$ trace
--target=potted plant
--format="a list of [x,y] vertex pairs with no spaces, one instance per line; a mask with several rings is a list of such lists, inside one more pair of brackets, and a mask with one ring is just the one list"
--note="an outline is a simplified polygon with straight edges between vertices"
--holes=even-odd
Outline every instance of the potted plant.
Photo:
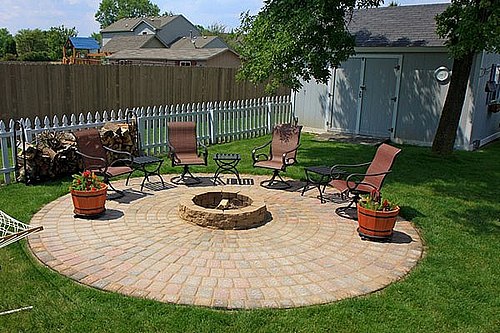
[[385,199],[383,200],[378,190],[373,190],[371,193],[362,197],[357,206],[358,214],[358,232],[362,239],[374,239],[387,240],[391,238],[393,233],[393,229],[400,210],[400,207],[392,203]]
[[105,206],[107,191],[107,186],[100,177],[96,176],[94,172],[93,172],[87,170],[79,174],[72,175],[73,179],[70,190],[74,207],[74,212],[76,216],[85,217],[97,217],[105,212]]

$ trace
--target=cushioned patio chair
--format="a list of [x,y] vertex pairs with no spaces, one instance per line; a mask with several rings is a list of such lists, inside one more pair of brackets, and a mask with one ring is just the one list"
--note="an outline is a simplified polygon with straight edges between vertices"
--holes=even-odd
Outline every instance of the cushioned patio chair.
[[[252,151],[253,166],[256,167],[265,168],[273,170],[273,174],[271,178],[260,183],[261,186],[269,188],[275,187],[284,189],[292,186],[282,178],[280,174],[281,171],[285,172],[287,167],[296,163],[297,151],[300,145],[300,135],[302,126],[294,124],[281,124],[274,127],[272,135],[272,140],[261,146],[254,148]],[[269,145],[269,153],[258,152],[267,147]]]
[[[133,171],[132,165],[133,161],[133,156],[128,152],[115,150],[108,147],[103,146],[98,130],[94,128],[90,128],[74,132],[77,144],[77,153],[82,156],[85,171],[86,170],[92,171],[97,175],[102,176],[104,181],[111,189],[117,193],[119,198],[124,195],[123,191],[115,189],[110,182],[110,179],[117,176],[126,174],[130,175]],[[108,158],[107,151],[118,155],[118,156],[122,155],[122,158],[112,160]]]
[[181,175],[173,178],[170,180],[176,184],[194,184],[202,182],[189,171],[189,166],[194,165],[207,165],[208,152],[206,146],[197,140],[196,131],[196,122],[170,122],[167,124],[168,134],[168,141],[169,151],[168,155],[172,162],[172,166],[183,166],[183,171]]
[[[355,206],[359,200],[361,195],[370,193],[373,189],[380,191],[386,176],[390,172],[396,156],[400,153],[400,149],[384,143],[379,146],[372,161],[364,163],[351,165],[343,164],[336,165],[331,168],[331,180],[329,184],[340,192],[342,198],[349,198],[351,203],[346,207],[340,207],[335,211],[341,216],[351,218],[355,218],[356,214],[348,212],[350,208],[355,209]],[[365,167],[368,166],[366,172],[356,173],[349,173],[345,171],[360,167]]]

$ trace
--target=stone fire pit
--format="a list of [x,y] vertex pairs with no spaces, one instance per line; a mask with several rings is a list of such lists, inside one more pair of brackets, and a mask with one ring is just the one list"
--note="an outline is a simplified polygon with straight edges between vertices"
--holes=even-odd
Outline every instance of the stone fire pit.
[[217,192],[204,192],[185,199],[180,202],[178,208],[179,216],[183,219],[201,226],[206,227],[220,229],[246,229],[258,226],[264,224],[267,216],[267,209],[264,202],[239,193],[231,192]]

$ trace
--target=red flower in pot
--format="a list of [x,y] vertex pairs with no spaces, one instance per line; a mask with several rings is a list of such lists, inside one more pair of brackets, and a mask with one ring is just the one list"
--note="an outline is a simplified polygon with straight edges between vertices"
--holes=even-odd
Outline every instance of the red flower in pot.
[[87,170],[79,174],[72,175],[73,179],[70,190],[74,207],[74,212],[76,216],[83,217],[95,217],[105,213],[105,206],[107,191],[107,185],[93,172]]
[[363,196],[359,202],[357,207],[358,211],[358,234],[364,239],[374,239],[387,240],[391,238],[393,234],[393,229],[400,210],[399,206],[390,202],[386,199],[382,199],[380,192],[377,190],[373,190],[370,194]]

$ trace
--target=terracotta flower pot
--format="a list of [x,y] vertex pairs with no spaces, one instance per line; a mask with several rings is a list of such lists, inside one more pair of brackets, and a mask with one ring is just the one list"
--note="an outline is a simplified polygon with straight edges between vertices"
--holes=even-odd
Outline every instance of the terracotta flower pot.
[[367,209],[358,204],[357,208],[358,210],[358,226],[359,224],[358,233],[362,238],[385,239],[391,239],[396,220],[400,210],[399,207],[391,211],[376,211]]
[[107,185],[103,184],[101,190],[92,191],[88,191],[70,190],[74,207],[74,211],[75,215],[83,217],[95,217],[100,215],[105,212],[105,204],[107,196]]

